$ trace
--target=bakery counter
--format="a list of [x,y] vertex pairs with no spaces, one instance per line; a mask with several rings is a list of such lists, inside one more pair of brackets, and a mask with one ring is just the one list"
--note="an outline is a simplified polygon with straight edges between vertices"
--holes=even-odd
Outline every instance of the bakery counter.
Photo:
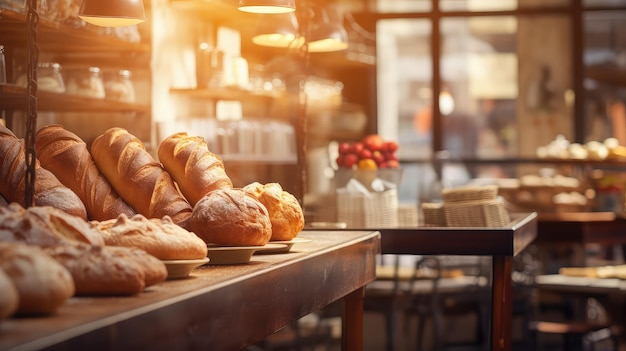
[[249,263],[240,265],[205,265],[194,270],[188,278],[166,281],[148,288],[139,295],[124,297],[72,297],[53,316],[26,318],[13,318],[0,322],[0,350],[111,350],[134,349],[169,350],[237,350],[261,340],[287,324],[307,314],[321,309],[334,301],[343,299],[343,348],[350,350],[363,349],[363,313],[362,306],[364,286],[375,279],[375,259],[380,250],[380,233],[376,231],[305,231],[298,236],[312,241],[296,243],[288,253],[272,254],[255,254]]

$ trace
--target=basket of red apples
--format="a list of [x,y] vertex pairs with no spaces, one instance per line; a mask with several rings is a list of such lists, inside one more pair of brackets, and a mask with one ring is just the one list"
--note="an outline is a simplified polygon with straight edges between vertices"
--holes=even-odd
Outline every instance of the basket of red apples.
[[369,134],[359,141],[350,143],[346,142],[340,143],[338,147],[338,155],[336,162],[338,167],[337,178],[339,187],[343,186],[348,182],[350,178],[358,178],[366,173],[369,178],[376,177],[398,184],[400,177],[400,165],[396,153],[398,149],[398,144],[396,141],[384,140],[379,134]]

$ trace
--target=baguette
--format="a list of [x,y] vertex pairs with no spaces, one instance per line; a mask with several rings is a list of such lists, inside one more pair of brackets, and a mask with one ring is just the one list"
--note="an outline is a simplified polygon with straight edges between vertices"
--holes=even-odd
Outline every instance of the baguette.
[[158,151],[158,157],[163,166],[171,175],[179,187],[182,193],[193,207],[208,192],[221,188],[233,188],[232,180],[226,174],[222,160],[216,155],[210,152],[206,143],[202,137],[197,137],[189,136],[184,132],[180,132],[172,135],[162,141],[159,146]]
[[76,193],[85,205],[87,213],[89,219],[99,221],[116,218],[121,214],[131,217],[135,214],[134,210],[118,195],[109,182],[99,170],[89,152],[86,144],[80,137],[58,125],[49,125],[38,130],[36,136],[36,151],[42,166],[50,171],[66,186]]
[[97,166],[120,196],[138,213],[148,218],[162,218],[167,215],[177,224],[186,229],[192,211],[192,207],[178,190],[173,180],[167,171],[152,156],[145,148],[142,142],[123,128],[111,128],[94,140],[91,149],[92,156]]
[[[0,126],[0,179],[4,179],[0,184],[0,192],[8,202],[16,202],[25,207],[25,185],[26,169],[25,144],[24,140],[16,137],[10,130],[3,126]],[[50,206],[58,208],[68,213],[82,218],[86,220],[87,216],[86,210],[84,205],[78,196],[70,189],[61,183],[55,175],[41,166],[37,159],[35,162],[35,182],[33,198],[34,204],[38,206]]]

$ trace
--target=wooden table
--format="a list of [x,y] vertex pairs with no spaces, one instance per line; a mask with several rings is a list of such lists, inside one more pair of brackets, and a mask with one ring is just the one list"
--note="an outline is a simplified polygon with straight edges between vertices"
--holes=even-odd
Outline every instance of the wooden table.
[[492,292],[491,350],[510,350],[512,346],[512,288],[511,284],[512,262],[513,257],[519,253],[535,239],[537,230],[537,213],[512,215],[512,221],[507,227],[499,228],[463,228],[441,227],[389,228],[378,228],[382,235],[381,250],[382,254],[443,255],[462,255],[491,256],[493,277]]
[[612,212],[567,212],[557,213],[538,213],[537,238],[537,243],[594,243],[608,245],[626,244],[626,220]]
[[342,335],[343,349],[348,350],[363,350],[363,302],[364,286],[375,279],[376,256],[380,251],[380,232],[370,231],[303,231],[298,237],[311,239],[311,242],[295,244],[289,253],[254,255],[250,263],[241,265],[217,266],[207,265],[194,270],[189,278],[165,281],[149,288],[139,295],[130,297],[74,297],[62,306],[55,315],[36,318],[13,318],[0,322],[0,350],[209,350],[236,350],[259,341],[291,322],[309,313],[319,310],[333,302],[342,299],[344,331]]

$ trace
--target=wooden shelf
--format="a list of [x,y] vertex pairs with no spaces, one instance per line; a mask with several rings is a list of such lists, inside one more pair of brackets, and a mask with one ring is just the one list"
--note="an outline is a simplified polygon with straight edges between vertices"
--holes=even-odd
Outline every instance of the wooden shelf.
[[12,84],[0,84],[0,106],[2,106],[2,109],[24,109],[26,105],[27,101],[27,96],[26,89]]
[[626,87],[626,69],[610,64],[600,64],[586,67],[585,70],[586,76],[595,80],[599,82],[622,87]]
[[187,89],[183,88],[170,88],[170,93],[191,98],[195,98],[217,100],[234,100],[257,99],[262,99],[271,100],[279,98],[281,95],[266,93],[257,93],[245,90],[234,88],[206,89],[197,89],[191,88]]
[[274,164],[297,164],[297,159],[296,155],[286,156],[265,155],[231,154],[222,154],[220,156],[225,163],[251,163]]

